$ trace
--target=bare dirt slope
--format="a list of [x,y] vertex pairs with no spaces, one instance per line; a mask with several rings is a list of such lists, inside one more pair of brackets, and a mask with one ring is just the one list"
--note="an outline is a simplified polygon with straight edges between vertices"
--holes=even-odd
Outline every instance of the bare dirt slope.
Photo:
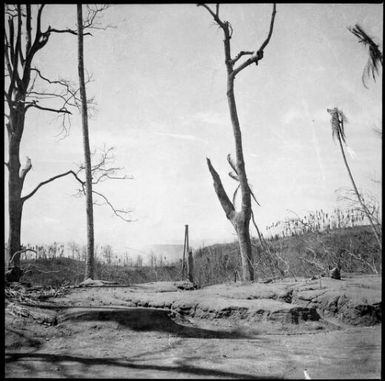
[[304,369],[314,378],[379,378],[381,360],[381,277],[354,275],[340,281],[327,278],[311,281],[286,280],[267,284],[227,284],[211,286],[198,290],[181,290],[178,283],[164,282],[133,285],[129,287],[94,287],[74,288],[67,295],[51,299],[36,306],[15,305],[11,300],[6,309],[6,377],[16,377],[185,378],[304,378]]

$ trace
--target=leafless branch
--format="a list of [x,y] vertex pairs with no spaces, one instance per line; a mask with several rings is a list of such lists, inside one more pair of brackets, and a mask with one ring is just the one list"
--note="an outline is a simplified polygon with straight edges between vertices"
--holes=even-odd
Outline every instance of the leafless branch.
[[115,173],[116,170],[119,170],[123,168],[111,168],[109,169],[108,169],[95,180],[91,183],[95,185],[108,179],[118,180],[122,180],[133,179],[133,177],[125,175],[119,176],[113,176],[108,172]]
[[272,35],[274,24],[276,12],[276,5],[274,2],[270,25],[269,32],[267,37],[258,50],[254,53],[252,57],[251,57],[241,64],[238,68],[234,69],[233,74],[235,76],[241,71],[251,64],[254,63],[258,66],[258,61],[262,59],[264,54],[264,50],[270,41]]
[[208,167],[212,177],[213,178],[214,188],[217,195],[224,211],[225,211],[226,217],[231,221],[232,218],[235,212],[234,205],[233,205],[228,197],[226,192],[223,186],[219,175],[213,167],[209,158],[206,158]]
[[111,6],[108,4],[93,4],[93,7],[87,4],[87,15],[84,20],[83,23],[83,29],[90,29],[105,30],[109,28],[110,28],[114,27],[110,25],[103,27],[99,25],[98,26],[97,17],[101,15],[99,14],[109,8]]
[[61,113],[72,114],[70,111],[65,108],[57,109],[52,108],[48,107],[41,106],[36,103],[39,103],[35,100],[34,100],[27,105],[26,108],[27,109],[31,107],[46,111],[58,113]]
[[235,207],[236,201],[236,197],[238,192],[240,188],[240,183],[239,183],[235,190],[233,194],[232,202]]
[[[91,6],[87,4],[87,15],[83,21],[83,30],[87,29],[98,30],[105,30],[109,28],[114,28],[110,25],[103,27],[98,24],[97,19],[100,15],[100,13],[108,9],[110,5],[106,4],[94,4]],[[78,35],[78,31],[76,29],[68,28],[60,29],[52,28],[50,25],[45,33],[45,34],[56,33],[61,34],[65,34],[65,33],[74,35]],[[92,36],[92,32],[83,32],[83,36]]]
[[205,4],[201,3],[203,4],[197,4],[197,6],[202,6],[207,9],[207,10],[212,16],[218,25],[223,29],[225,29],[225,24],[219,17],[219,4],[216,5],[216,13],[213,12],[210,7]]
[[[92,190],[92,192],[102,198],[105,202],[111,209],[116,216],[120,218],[126,222],[131,222],[134,220],[126,218],[123,216],[126,215],[132,212],[132,211],[129,210],[117,209],[113,206],[106,196],[94,190]],[[96,205],[100,205],[102,204],[98,204],[95,202]]]
[[232,158],[230,153],[229,155],[228,153],[227,158],[227,160],[229,164],[235,173],[237,176],[238,174],[238,170],[235,163]]
[[[116,173],[124,168],[118,167],[108,167],[114,160],[113,152],[114,147],[110,147],[107,149],[104,147],[96,164],[92,166],[91,171],[92,171],[93,183],[94,184],[105,181],[107,179],[114,179],[119,180],[132,179],[132,176],[123,175],[119,175]],[[85,168],[82,164],[78,167],[82,170]],[[97,153],[95,152],[92,154],[94,155]]]
[[[96,164],[92,166],[92,175],[93,181],[91,182],[95,185],[108,179],[119,180],[132,179],[132,177],[125,175],[116,175],[117,172],[124,168],[116,167],[108,167],[114,159],[112,152],[115,147],[108,147],[110,148],[103,147],[102,151],[98,160]],[[127,222],[131,222],[134,220],[124,217],[133,211],[120,209],[115,208],[105,195],[93,189],[92,192],[97,195],[105,201],[102,203],[94,202],[95,205],[108,205],[112,210],[116,216]],[[77,198],[86,194],[84,183],[82,185],[82,189],[79,189],[75,195]],[[83,164],[80,164],[78,174],[86,168]],[[91,154],[96,156],[96,150]]]
[[10,259],[9,263],[12,263],[16,255],[18,255],[28,251],[33,251],[31,252],[37,253],[37,251],[33,249],[28,248],[24,248],[24,249],[17,251],[13,254],[11,259]]
[[252,51],[240,51],[237,55],[232,61],[233,66],[242,56],[247,55],[252,55],[255,53]]
[[[77,95],[79,91],[78,87],[76,89],[71,85],[70,81],[62,79],[57,80],[53,80],[46,78],[48,77],[43,76],[40,70],[34,67],[35,68],[31,68],[31,71],[35,71],[37,74],[35,78],[33,83],[28,92],[28,96],[32,94],[39,95],[51,95],[55,97],[61,98],[64,102],[62,108],[64,108],[68,105],[79,108],[80,99]],[[41,78],[44,81],[51,85],[58,85],[62,87],[64,92],[60,94],[55,92],[54,93],[50,92],[40,91],[33,92],[32,90],[34,87],[34,83],[37,77]],[[85,84],[88,84],[92,79],[89,75]]]
[[68,81],[60,80],[51,80],[44,76],[42,74],[38,68],[34,67],[30,69],[32,70],[30,71],[35,71],[40,78],[50,84],[57,84],[66,87],[67,91],[71,90],[68,84]]
[[[231,154],[228,154],[227,157],[228,162],[235,173],[231,172],[229,172],[229,176],[235,180],[239,182],[240,180],[238,175],[238,171],[236,165],[231,156]],[[251,189],[249,184],[247,184],[248,187],[251,195],[254,200],[257,204],[259,207],[260,205],[258,201],[257,201],[255,196],[252,190]],[[235,197],[238,190],[238,188],[237,188],[233,196],[233,205],[234,203]]]
[[272,16],[271,18],[270,27],[268,35],[266,39],[258,50],[261,51],[263,51],[266,46],[267,46],[270,41],[272,35],[274,24],[275,17],[276,13],[276,5],[274,2],[273,7]]
[[230,177],[238,182],[240,181],[238,175],[234,174],[233,172],[229,172],[228,174]]
[[41,187],[59,178],[64,177],[71,174],[79,183],[84,184],[84,182],[78,177],[78,173],[76,173],[72,170],[70,170],[68,171],[52,177],[38,184],[30,193],[23,197],[21,197],[21,201],[24,202],[34,195]]
[[[62,33],[66,33],[70,34],[77,35],[77,31],[73,29],[68,28],[64,29],[59,29],[53,28],[49,26],[46,32],[44,32],[49,34],[52,33],[57,33],[61,34]],[[93,35],[90,33],[85,33],[82,35]]]

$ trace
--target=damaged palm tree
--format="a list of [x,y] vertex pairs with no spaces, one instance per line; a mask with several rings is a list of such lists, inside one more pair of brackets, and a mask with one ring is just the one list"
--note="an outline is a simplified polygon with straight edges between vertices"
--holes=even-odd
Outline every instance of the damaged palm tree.
[[353,27],[349,27],[348,30],[355,35],[358,39],[359,43],[361,43],[368,48],[369,52],[369,57],[367,62],[364,68],[362,76],[362,82],[367,89],[366,78],[372,77],[374,81],[379,72],[380,65],[383,66],[383,55],[378,46],[374,41],[363,29],[360,25],[357,24]]
[[[224,33],[224,45],[225,61],[227,72],[227,95],[230,114],[235,142],[235,162],[233,162],[230,155],[228,155],[228,160],[233,171],[228,175],[239,182],[239,189],[241,193],[241,209],[237,211],[234,204],[234,197],[232,202],[229,198],[223,186],[219,175],[214,168],[209,158],[207,158],[208,167],[214,182],[214,186],[217,196],[226,215],[234,227],[238,237],[242,264],[242,276],[243,280],[250,281],[254,281],[254,274],[252,254],[252,250],[249,227],[252,211],[251,206],[251,197],[254,197],[247,180],[242,144],[242,139],[240,126],[236,104],[234,90],[234,84],[236,76],[244,69],[252,64],[258,65],[259,61],[263,58],[265,48],[271,40],[276,12],[276,6],[274,3],[268,35],[262,44],[257,50],[249,51],[240,51],[233,59],[231,53],[231,46],[230,42],[233,32],[231,24],[227,21],[221,20],[219,16],[219,4],[216,4],[215,11],[205,4],[198,4],[198,6],[202,6],[207,10]],[[250,56],[240,64],[239,59],[245,58],[245,56]]]
[[347,121],[347,119],[343,112],[336,107],[332,109],[327,109],[327,111],[331,116],[332,137],[334,138],[337,137],[340,147],[342,155],[348,174],[353,186],[355,193],[362,208],[364,212],[368,219],[374,234],[380,248],[382,251],[382,245],[380,236],[374,224],[372,215],[368,209],[361,194],[358,190],[351,171],[347,161],[343,144],[344,142],[346,145],[346,138],[345,134],[344,125]]

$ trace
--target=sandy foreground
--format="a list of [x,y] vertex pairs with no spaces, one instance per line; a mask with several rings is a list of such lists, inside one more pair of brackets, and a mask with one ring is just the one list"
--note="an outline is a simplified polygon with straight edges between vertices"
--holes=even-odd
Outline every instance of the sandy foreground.
[[270,378],[305,378],[305,369],[310,378],[381,378],[381,276],[346,274],[341,281],[328,278],[317,280],[285,280],[268,283],[233,283],[211,286],[196,290],[181,290],[181,283],[159,282],[120,287],[112,286],[72,288],[68,294],[47,300],[36,305],[17,305],[11,301],[7,303],[5,317],[5,377],[102,378],[240,378],[247,379]]

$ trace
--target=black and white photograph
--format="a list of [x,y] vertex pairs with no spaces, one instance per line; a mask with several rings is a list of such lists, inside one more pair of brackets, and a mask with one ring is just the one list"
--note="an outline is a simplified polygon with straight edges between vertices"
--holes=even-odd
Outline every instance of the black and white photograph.
[[124,3],[108,4],[59,3],[3,4],[4,40],[4,363],[4,378],[169,379],[382,379],[382,179],[383,3],[233,3]]

